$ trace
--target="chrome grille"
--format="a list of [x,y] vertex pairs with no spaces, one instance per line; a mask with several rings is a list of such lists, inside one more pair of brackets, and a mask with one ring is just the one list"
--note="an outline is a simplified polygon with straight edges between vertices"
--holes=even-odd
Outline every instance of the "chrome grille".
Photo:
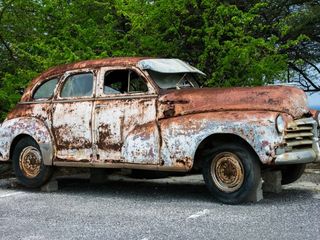
[[284,149],[287,151],[291,151],[296,149],[311,148],[312,148],[313,144],[314,132],[316,129],[315,121],[311,118],[306,118],[308,119],[299,119],[289,123],[285,131],[284,137],[285,143],[286,148]]

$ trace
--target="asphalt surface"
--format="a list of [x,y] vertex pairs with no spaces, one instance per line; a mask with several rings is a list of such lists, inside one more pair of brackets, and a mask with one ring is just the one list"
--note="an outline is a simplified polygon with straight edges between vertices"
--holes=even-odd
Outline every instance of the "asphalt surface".
[[113,176],[104,184],[91,184],[85,176],[79,178],[59,179],[59,191],[51,193],[27,190],[18,186],[12,186],[12,180],[0,180],[0,239],[26,239],[30,240],[45,239],[135,239],[140,240],[163,239],[320,239],[320,170],[306,172],[299,182],[289,185],[279,194],[265,193],[262,202],[239,205],[224,205],[214,200],[210,195],[204,185],[201,176],[177,177],[155,180],[133,180],[119,176]]

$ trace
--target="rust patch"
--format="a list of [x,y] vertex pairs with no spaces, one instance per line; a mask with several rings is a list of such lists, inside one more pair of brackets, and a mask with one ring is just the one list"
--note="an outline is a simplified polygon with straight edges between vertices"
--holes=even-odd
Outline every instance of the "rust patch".
[[108,163],[119,163],[123,161],[119,160],[116,160],[108,159],[103,162]]
[[[227,88],[223,89],[219,88],[187,89],[182,89],[178,91],[163,91],[159,101],[158,112],[159,118],[163,118],[203,112],[230,111],[269,111],[286,113],[291,115],[296,119],[305,116],[310,113],[307,107],[306,97],[303,91],[297,88],[284,86],[269,86],[267,87],[241,88]],[[174,108],[174,111],[168,111]]]
[[99,134],[98,134],[99,136],[97,144],[98,148],[104,150],[108,151],[106,150],[120,151],[122,147],[123,143],[122,142],[116,143],[112,143],[107,140],[113,139],[111,131],[109,125],[105,124],[101,124],[98,128]]
[[55,137],[56,144],[56,146],[57,150],[74,149],[89,149],[92,147],[92,143],[88,140],[82,137],[76,138],[72,136],[72,133],[70,129],[67,125],[63,125],[52,129],[55,136],[64,136],[63,138],[61,137],[57,138]]
[[46,121],[49,117],[51,112],[49,103],[32,103],[28,104],[17,104],[15,108],[10,112],[9,112],[7,116],[7,120],[22,117],[34,117],[43,121]]
[[54,161],[57,162],[74,162],[87,163],[91,161],[87,159],[83,159],[77,160],[79,159],[75,160],[77,159],[68,159],[70,158],[66,159],[60,158],[59,157],[55,157]]
[[176,162],[177,165],[182,165],[186,167],[187,169],[191,169],[191,168],[193,164],[193,162],[191,158],[189,157],[184,157],[186,158],[177,159]]

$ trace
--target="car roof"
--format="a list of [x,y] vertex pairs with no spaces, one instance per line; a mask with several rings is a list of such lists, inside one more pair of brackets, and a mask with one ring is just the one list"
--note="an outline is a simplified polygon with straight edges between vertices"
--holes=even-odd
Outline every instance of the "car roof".
[[68,71],[87,68],[97,68],[105,66],[107,67],[110,66],[136,66],[139,61],[146,59],[150,59],[150,57],[116,57],[114,58],[106,58],[102,59],[90,60],[81,61],[69,64],[61,65],[53,67],[44,72],[35,79],[39,79],[37,80],[48,78],[48,77],[57,75],[62,74],[67,71]]
[[112,66],[136,66],[139,61],[146,59],[150,59],[150,57],[115,57],[113,58],[106,58],[102,59],[90,60],[81,61],[73,63],[61,65],[53,67],[42,73],[31,81],[25,90],[24,94],[22,96],[21,101],[28,101],[30,98],[33,87],[48,78],[61,75],[68,71],[80,69],[91,68],[96,68]]

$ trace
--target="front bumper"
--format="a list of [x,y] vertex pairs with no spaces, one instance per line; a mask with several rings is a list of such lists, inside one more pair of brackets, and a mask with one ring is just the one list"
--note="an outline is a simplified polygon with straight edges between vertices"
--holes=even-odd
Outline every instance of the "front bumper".
[[314,162],[319,161],[319,159],[320,155],[316,153],[313,149],[309,149],[311,150],[302,150],[291,152],[281,154],[276,156],[275,163],[276,165],[280,165],[297,164],[310,163]]

